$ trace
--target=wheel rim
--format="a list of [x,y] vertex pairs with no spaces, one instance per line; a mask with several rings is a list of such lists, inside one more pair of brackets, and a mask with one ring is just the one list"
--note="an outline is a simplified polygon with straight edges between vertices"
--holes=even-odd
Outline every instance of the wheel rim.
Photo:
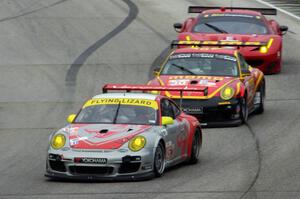
[[195,137],[193,141],[193,147],[192,145],[193,153],[194,155],[195,153],[195,158],[198,158],[199,154],[199,148],[200,150],[199,144],[200,140],[199,139],[199,134],[197,133],[196,132]]
[[160,145],[157,149],[155,156],[155,167],[157,172],[161,174],[162,172],[163,174],[164,168],[164,154],[162,149]]

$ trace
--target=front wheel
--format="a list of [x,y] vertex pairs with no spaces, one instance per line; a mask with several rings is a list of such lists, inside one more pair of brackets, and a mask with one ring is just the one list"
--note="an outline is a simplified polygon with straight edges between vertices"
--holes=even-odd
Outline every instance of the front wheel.
[[192,150],[190,159],[189,160],[189,164],[194,164],[198,162],[199,158],[200,150],[202,142],[202,138],[201,133],[199,129],[196,129],[196,131],[194,135],[192,146]]
[[265,83],[263,82],[260,87],[258,91],[256,92],[256,96],[255,96],[257,101],[257,105],[258,104],[256,109],[255,112],[256,114],[260,114],[264,112],[264,106],[265,90]]
[[160,142],[157,147],[155,152],[154,159],[154,173],[156,177],[160,177],[163,173],[165,169],[165,151],[162,143]]
[[241,98],[240,105],[240,118],[242,122],[242,123],[246,123],[248,119],[248,109],[246,97],[247,99],[246,95],[245,97]]

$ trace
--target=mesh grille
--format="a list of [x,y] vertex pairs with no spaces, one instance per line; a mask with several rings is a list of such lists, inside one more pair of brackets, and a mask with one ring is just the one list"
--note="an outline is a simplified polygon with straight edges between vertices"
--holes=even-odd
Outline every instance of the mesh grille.
[[69,168],[71,173],[74,174],[93,174],[104,175],[108,175],[112,173],[113,171],[113,167],[103,167],[81,166],[70,166]]

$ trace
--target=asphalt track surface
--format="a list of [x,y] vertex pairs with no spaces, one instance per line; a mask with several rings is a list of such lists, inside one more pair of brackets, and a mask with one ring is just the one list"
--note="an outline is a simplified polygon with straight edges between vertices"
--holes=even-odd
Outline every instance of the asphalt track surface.
[[[103,84],[108,82],[123,83],[145,83],[151,75],[150,70],[159,62],[160,54],[167,48],[168,43],[177,36],[172,27],[172,23],[182,21],[189,16],[186,12],[188,5],[229,5],[230,1],[218,0],[185,1],[179,0],[42,0],[0,0],[0,155],[0,198],[73,198],[119,198],[231,198],[262,198],[266,199],[300,198],[300,90],[299,21],[280,12],[276,18],[282,24],[288,25],[291,31],[284,38],[284,63],[282,73],[278,75],[267,76],[267,91],[266,110],[264,114],[251,117],[247,125],[235,128],[222,128],[204,129],[203,146],[201,153],[201,160],[197,165],[176,167],[167,171],[163,177],[143,182],[116,182],[112,183],[94,182],[58,182],[50,181],[44,177],[46,148],[49,134],[56,129],[65,125],[65,119],[68,114],[76,111],[85,99],[100,92]],[[233,5],[253,7],[264,6],[254,1],[236,0]]]

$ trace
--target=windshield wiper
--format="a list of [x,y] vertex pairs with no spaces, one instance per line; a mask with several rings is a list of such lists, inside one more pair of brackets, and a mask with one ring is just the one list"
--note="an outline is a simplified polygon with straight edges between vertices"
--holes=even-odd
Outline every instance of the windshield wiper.
[[120,104],[122,103],[119,102],[116,112],[115,116],[114,117],[113,124],[116,124],[116,122],[118,115],[120,107]]
[[176,64],[172,63],[171,65],[176,67],[183,71],[185,71],[191,74],[192,75],[198,75],[188,69],[182,66],[180,66]]
[[205,25],[216,31],[220,33],[228,33],[228,32],[222,29],[220,29],[220,28],[215,26],[208,23],[204,23]]

